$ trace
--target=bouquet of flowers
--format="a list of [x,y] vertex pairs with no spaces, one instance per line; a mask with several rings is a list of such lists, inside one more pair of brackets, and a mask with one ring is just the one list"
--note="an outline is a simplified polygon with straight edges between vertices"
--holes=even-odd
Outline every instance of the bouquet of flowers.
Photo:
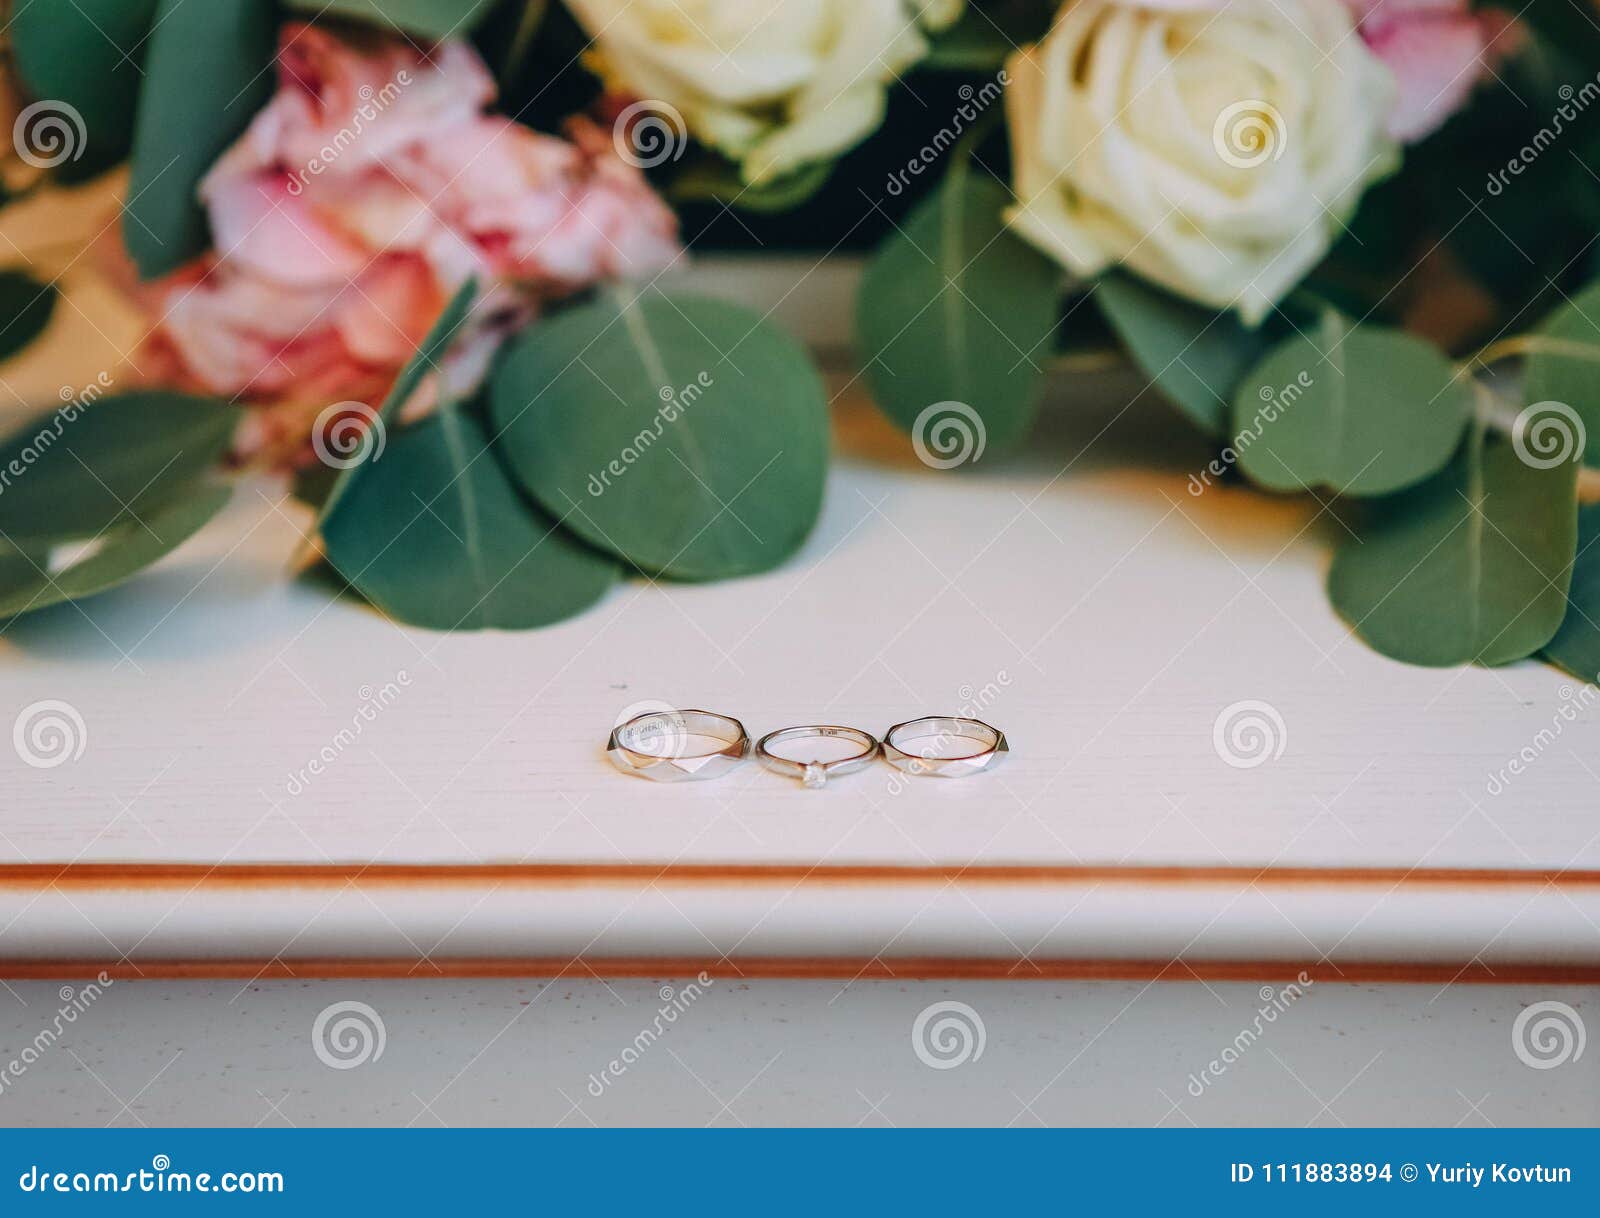
[[[443,629],[540,626],[591,605],[624,570],[695,581],[765,571],[794,553],[818,516],[828,457],[827,398],[807,352],[757,312],[672,290],[685,248],[750,244],[871,251],[856,315],[862,375],[930,466],[999,459],[1028,434],[1054,353],[1109,335],[1175,409],[1171,424],[1213,437],[1216,457],[1188,483],[1195,496],[1226,480],[1315,497],[1346,526],[1327,581],[1333,604],[1374,648],[1416,664],[1502,663],[1538,653],[1588,679],[1600,669],[1600,509],[1579,508],[1584,467],[1600,463],[1600,285],[1589,284],[1600,211],[1600,17],[1577,0],[1537,0],[1514,14],[1457,0],[134,0],[33,0],[10,13],[5,69],[14,133],[8,200],[126,168],[119,222],[87,253],[143,312],[148,331],[129,373],[106,374],[0,446],[0,617],[98,593],[153,563],[222,510],[231,472],[264,468],[290,473],[320,553],[348,586],[395,619]],[[55,285],[26,265],[0,274],[0,358],[17,353],[49,322]]]

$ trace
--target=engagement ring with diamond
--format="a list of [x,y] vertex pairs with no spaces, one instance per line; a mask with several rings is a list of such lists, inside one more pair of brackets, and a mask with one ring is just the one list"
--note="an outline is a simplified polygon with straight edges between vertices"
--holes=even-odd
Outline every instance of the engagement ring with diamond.
[[[879,754],[879,742],[867,732],[855,728],[830,725],[808,725],[784,728],[764,735],[756,745],[756,755],[765,767],[779,773],[799,778],[807,789],[821,789],[829,777],[858,770],[871,762]],[[860,746],[859,750],[844,757],[825,760],[801,761],[777,755],[770,751],[770,745],[796,740],[841,738]]]

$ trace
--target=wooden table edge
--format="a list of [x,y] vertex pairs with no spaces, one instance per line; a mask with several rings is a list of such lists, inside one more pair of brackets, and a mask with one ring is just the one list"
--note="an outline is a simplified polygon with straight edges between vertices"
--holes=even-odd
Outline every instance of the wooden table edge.
[[123,961],[104,959],[0,959],[0,978],[9,981],[79,980],[104,976],[118,982],[145,980],[376,980],[710,978],[721,980],[929,981],[934,980],[1011,981],[1263,982],[1311,984],[1525,984],[1600,985],[1600,965],[1526,962],[1488,965],[1480,961],[1451,962],[1266,960],[1030,959],[963,957],[850,958],[817,956],[721,958],[713,957],[480,957],[474,958],[186,959]]
[[1271,886],[1415,886],[1600,888],[1600,870],[1472,868],[1088,865],[817,865],[778,863],[657,863],[305,864],[293,863],[223,864],[146,862],[66,863],[0,863],[0,888],[41,890],[56,887],[104,889],[199,886],[257,888],[336,886],[409,886],[669,884],[708,887],[727,885],[822,885],[883,886],[938,883],[991,885],[1088,884]]

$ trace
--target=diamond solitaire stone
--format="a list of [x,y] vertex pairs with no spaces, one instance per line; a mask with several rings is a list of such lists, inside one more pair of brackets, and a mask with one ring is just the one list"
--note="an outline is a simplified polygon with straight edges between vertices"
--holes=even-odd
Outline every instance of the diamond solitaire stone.
[[820,763],[805,763],[802,769],[802,785],[808,789],[820,789],[824,787],[827,777],[826,770]]

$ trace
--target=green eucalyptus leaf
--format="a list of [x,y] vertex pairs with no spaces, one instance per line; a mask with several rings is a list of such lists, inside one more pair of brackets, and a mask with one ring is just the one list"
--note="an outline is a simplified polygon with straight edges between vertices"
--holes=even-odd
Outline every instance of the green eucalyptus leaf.
[[1233,427],[1242,470],[1254,481],[1273,490],[1292,491],[1321,485],[1346,495],[1369,496],[1389,494],[1429,478],[1448,463],[1473,412],[1473,387],[1435,347],[1403,333],[1378,326],[1357,326],[1330,309],[1314,331],[1282,341],[1242,379],[1235,393]]
[[491,9],[496,0],[286,0],[287,7],[317,17],[343,17],[403,31],[429,39],[465,38]]
[[53,284],[41,283],[21,271],[0,271],[0,359],[8,358],[24,349],[44,331],[52,315],[57,298],[57,291]]
[[243,131],[273,93],[277,16],[274,0],[160,0],[149,40],[135,126],[131,178],[123,221],[123,239],[142,277],[153,278],[175,268],[210,244],[206,218],[197,196],[199,183],[221,154]]
[[1585,440],[1583,459],[1586,465],[1600,468],[1600,283],[1593,284],[1559,308],[1540,327],[1527,360],[1525,396],[1529,403],[1558,402],[1569,406],[1582,421]]
[[1061,296],[1061,273],[1057,266],[1006,228],[1001,213],[1011,200],[1008,190],[987,176],[974,176],[964,159],[956,159],[941,190],[915,208],[903,226],[884,243],[865,271],[857,303],[857,330],[865,358],[864,373],[881,408],[906,431],[925,430],[931,407],[959,403],[975,412],[983,427],[974,454],[989,446],[999,452],[1020,443],[1035,417],[1043,367],[1051,355]]
[[[462,285],[446,306],[416,352],[401,370],[377,411],[369,433],[372,438],[350,459],[343,459],[330,481],[318,486],[322,494],[316,520],[318,529],[326,522],[361,470],[381,457],[387,429],[392,426],[398,413],[429,372],[435,370],[471,311],[477,293],[477,280],[472,278]],[[307,478],[305,485],[313,485]]]
[[1580,679],[1592,683],[1600,683],[1600,504],[1590,504],[1578,510],[1578,533],[1566,614],[1557,633],[1543,649],[1543,657]]
[[501,450],[520,483],[579,536],[645,570],[690,579],[720,578],[768,570],[792,554],[808,535],[820,511],[828,453],[828,419],[824,389],[804,349],[747,309],[720,301],[647,292],[635,298],[618,289],[524,331],[501,361],[492,385],[491,414]]
[[385,454],[354,481],[323,529],[327,559],[362,596],[399,621],[433,629],[528,628],[550,624],[576,614],[599,599],[620,574],[617,563],[578,542],[519,493],[494,455],[483,427],[460,409],[451,408],[389,437]]
[[710,155],[695,161],[674,177],[668,189],[669,199],[678,204],[713,201],[755,213],[777,213],[792,210],[807,201],[823,187],[833,173],[835,161],[822,161],[803,166],[774,181],[753,186],[744,182],[737,166],[718,156]]
[[323,464],[317,463],[294,471],[290,478],[289,489],[293,498],[310,508],[320,516],[342,471]]
[[1525,464],[1512,443],[1488,436],[1476,425],[1454,461],[1441,475],[1380,505],[1373,525],[1356,541],[1347,541],[1337,553],[1327,581],[1335,609],[1380,653],[1420,665],[1499,664],[1526,657],[1547,644],[1563,621],[1576,538],[1576,461],[1547,466]]
[[198,480],[176,490],[167,500],[143,508],[137,516],[125,518],[98,535],[87,553],[60,569],[50,570],[44,561],[47,551],[29,548],[27,560],[0,562],[0,618],[7,618],[68,601],[79,601],[119,585],[177,548],[220,512],[231,496],[228,487]]
[[1228,427],[1229,405],[1235,389],[1246,370],[1260,358],[1269,344],[1264,334],[1244,326],[1233,311],[1217,311],[1188,302],[1159,289],[1130,273],[1118,271],[1104,275],[1095,283],[1096,301],[1140,369],[1206,434],[1220,437]]
[[48,570],[48,547],[39,546],[28,548],[22,548],[0,541],[0,589],[16,589],[34,580],[39,572]]
[[16,544],[95,536],[112,525],[165,500],[217,464],[226,451],[241,413],[227,402],[164,392],[136,392],[82,404],[75,402],[25,424],[0,443],[0,536]]
[[1042,38],[1049,28],[1053,7],[1034,0],[993,0],[993,2],[966,4],[959,20],[947,30],[930,36],[931,48],[918,66],[938,69],[989,72],[997,71],[1019,47]]
[[66,112],[47,107],[41,114],[74,112],[83,123],[83,140],[34,148],[49,162],[65,157],[52,167],[64,178],[77,179],[112,166],[126,156],[132,140],[134,116],[142,79],[140,64],[157,0],[33,0],[14,7],[9,33],[18,70],[30,97],[72,108]]

